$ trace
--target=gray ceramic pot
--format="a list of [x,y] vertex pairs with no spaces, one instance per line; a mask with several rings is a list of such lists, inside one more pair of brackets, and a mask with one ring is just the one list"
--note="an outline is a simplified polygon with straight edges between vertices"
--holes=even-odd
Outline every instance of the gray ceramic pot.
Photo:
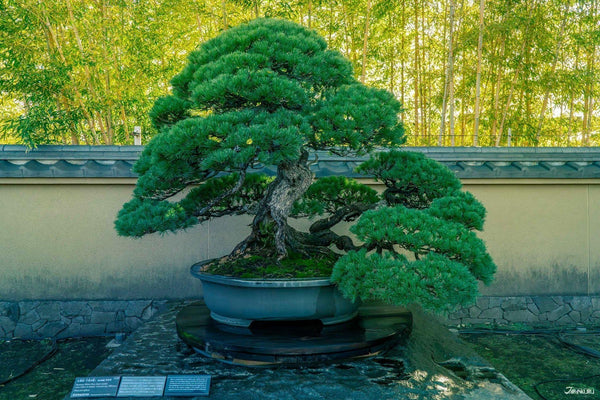
[[235,278],[217,275],[208,274],[201,271],[203,263],[198,263],[191,267],[191,274],[201,280],[203,286],[204,300],[211,313],[211,317],[217,321],[230,325],[247,327],[254,321],[277,321],[320,320],[325,325],[330,325],[345,322],[357,316],[359,304],[344,298],[335,285],[328,279],[276,279],[268,280]]

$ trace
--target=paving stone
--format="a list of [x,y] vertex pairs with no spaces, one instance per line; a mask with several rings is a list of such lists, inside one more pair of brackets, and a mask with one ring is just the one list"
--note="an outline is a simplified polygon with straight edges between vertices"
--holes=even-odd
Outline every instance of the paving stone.
[[489,303],[488,306],[490,308],[501,307],[504,300],[504,298],[502,297],[495,296],[491,296],[487,298]]
[[527,304],[527,309],[535,315],[537,315],[536,316],[540,314],[540,311],[536,304],[532,300],[531,302]]
[[43,303],[38,306],[36,310],[40,317],[49,321],[60,321],[60,316],[61,306],[59,302],[46,302],[48,303]]
[[559,306],[564,304],[564,301],[562,296],[551,296],[551,299]]
[[[227,365],[195,353],[177,338],[174,327],[174,321],[178,308],[172,308],[154,318],[136,331],[129,338],[92,372],[90,376],[133,375],[203,374],[213,376],[210,391],[210,398],[233,400],[318,400],[332,399],[391,400],[412,398],[429,399],[467,399],[471,400],[490,399],[507,400],[528,399],[525,395],[520,396],[500,385],[489,390],[483,390],[479,382],[469,382],[465,387],[465,392],[449,395],[448,392],[460,389],[450,380],[441,371],[437,377],[423,377],[417,374],[407,380],[398,377],[406,364],[404,351],[400,345],[382,357],[345,363],[341,369],[338,365],[327,365],[298,368],[248,368]],[[394,384],[381,384],[387,377]],[[440,339],[426,338],[432,342]],[[467,363],[467,367],[472,369],[472,364]],[[444,337],[443,342],[452,339]]]
[[26,324],[18,323],[15,328],[13,335],[16,338],[30,339],[34,337],[33,335],[33,331],[30,325]]
[[553,323],[557,326],[570,326],[575,325],[575,321],[568,315],[570,314],[565,314],[560,318]]
[[503,316],[503,310],[499,307],[493,307],[495,308],[490,308],[482,311],[480,315],[479,314],[479,318],[486,319],[492,319],[496,320],[497,319],[501,319]]
[[125,321],[116,321],[114,322],[108,323],[106,327],[106,333],[118,333],[130,331],[128,330]]
[[481,310],[480,308],[476,306],[473,306],[469,308],[469,318],[477,318],[481,314]]
[[67,325],[62,321],[53,321],[49,322],[35,332],[40,336],[46,338],[55,338],[58,334],[66,329]]
[[78,337],[82,336],[81,332],[81,328],[82,326],[80,323],[76,322],[71,322],[66,328],[66,329],[61,332],[57,335],[57,338],[67,338]]
[[553,310],[548,313],[548,320],[552,322],[557,321],[562,317],[567,314],[571,311],[571,308],[567,305],[562,305],[557,308]]
[[151,303],[150,301],[129,301],[125,309],[125,315],[128,317],[141,317],[143,312]]
[[558,304],[551,297],[547,296],[536,296],[532,298],[541,313],[545,313],[553,310],[557,308]]
[[581,311],[589,309],[592,307],[592,303],[591,298],[586,296],[581,296],[583,297],[576,297],[572,299],[569,303],[573,310]]
[[4,333],[3,337],[7,336],[7,332],[12,332],[15,328],[16,327],[16,323],[10,318],[5,316],[0,316],[0,326],[2,329]]
[[103,301],[96,301],[91,304],[92,310],[93,311],[118,312],[116,311],[124,310],[127,306],[128,301],[119,301],[105,300]]
[[520,297],[508,297],[502,304],[502,309],[505,311],[517,311],[526,310],[527,308],[525,299]]
[[91,318],[91,324],[107,324],[115,321],[116,317],[116,313],[111,311],[112,312],[104,311],[92,311]]
[[87,302],[79,301],[73,301],[71,302],[65,302],[61,304],[61,315],[68,317],[75,317],[87,315],[91,315],[92,309]]
[[26,313],[20,318],[19,323],[28,324],[30,325],[40,320],[40,316],[37,312],[36,310],[30,310],[30,311]]
[[489,297],[483,296],[482,296],[478,298],[476,302],[477,307],[481,310],[485,310],[489,308],[490,307],[489,305],[490,301]]
[[538,321],[538,317],[529,310],[515,310],[513,311],[505,311],[503,315],[504,319],[505,319],[511,322],[521,322],[532,323]]
[[48,321],[44,319],[40,319],[32,324],[31,325],[32,330],[35,332],[37,331],[45,325]]
[[20,311],[18,303],[14,302],[0,302],[0,317],[6,317],[10,319],[15,323],[17,323],[19,319],[20,315]]
[[581,322],[585,324],[589,319],[590,315],[591,317],[592,311],[593,311],[591,307],[587,309],[579,311],[580,313]]
[[23,302],[19,302],[20,314],[23,315],[37,308],[41,303],[38,301],[21,301]]

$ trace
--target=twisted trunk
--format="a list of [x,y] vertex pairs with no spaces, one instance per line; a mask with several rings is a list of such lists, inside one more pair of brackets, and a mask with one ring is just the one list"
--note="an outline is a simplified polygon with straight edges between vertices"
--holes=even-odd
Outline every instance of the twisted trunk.
[[291,211],[292,206],[306,191],[312,182],[313,174],[308,167],[308,154],[305,150],[297,161],[279,164],[276,179],[270,184],[266,194],[260,203],[255,217],[251,225],[252,231],[248,237],[234,249],[233,254],[239,254],[250,248],[257,247],[260,243],[269,238],[269,231],[265,232],[265,228],[273,224],[275,228],[274,237],[274,247],[279,259],[287,256],[286,242],[288,244],[288,229],[287,219]]

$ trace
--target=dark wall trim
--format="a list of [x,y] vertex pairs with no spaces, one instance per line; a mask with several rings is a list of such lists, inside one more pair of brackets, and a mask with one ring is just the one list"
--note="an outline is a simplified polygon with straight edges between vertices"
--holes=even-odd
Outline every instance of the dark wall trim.
[[[445,164],[462,179],[600,179],[600,148],[484,148],[462,147],[422,147],[416,148],[406,147],[404,150],[421,152],[432,158]],[[136,178],[131,168],[143,150],[143,146],[40,146],[35,149],[28,149],[24,146],[0,145],[0,178]],[[317,177],[336,175],[355,177],[362,176],[354,173],[354,169],[365,157],[341,157],[322,152],[316,152],[311,156],[315,162],[312,167]],[[257,166],[257,170],[274,175],[274,168]]]

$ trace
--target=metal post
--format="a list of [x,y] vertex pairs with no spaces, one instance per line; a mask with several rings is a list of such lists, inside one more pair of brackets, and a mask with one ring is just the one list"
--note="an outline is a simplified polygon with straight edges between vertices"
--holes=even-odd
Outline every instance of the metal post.
[[509,147],[511,147],[511,144],[512,132],[511,128],[508,128],[508,132],[507,145]]
[[134,136],[134,145],[141,145],[141,127],[139,126],[134,126],[133,134]]

